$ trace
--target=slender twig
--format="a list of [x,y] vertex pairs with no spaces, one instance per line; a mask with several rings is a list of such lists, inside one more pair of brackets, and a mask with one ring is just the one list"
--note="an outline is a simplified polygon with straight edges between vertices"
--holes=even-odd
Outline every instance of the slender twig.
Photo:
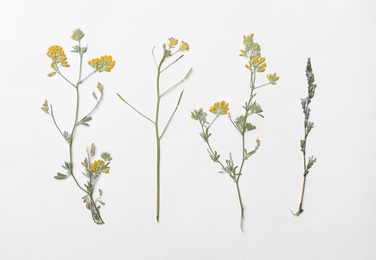
[[174,85],[165,91],[161,94],[161,97],[168,93],[175,88],[185,81],[190,75],[192,71],[192,67],[187,73],[184,78]]
[[155,124],[155,122],[148,117],[146,116],[138,110],[128,102],[118,93],[117,92],[118,97],[130,107],[136,112],[152,123]]
[[180,95],[176,106],[167,123],[166,124],[166,125],[160,136],[160,138],[161,140],[163,136],[170,123],[176,112],[178,108],[184,92],[184,90],[183,90]]
[[65,139],[65,137],[63,133],[57,124],[57,123],[54,116],[53,111],[52,104],[50,104],[51,116],[56,127],[64,139]]
[[295,216],[299,216],[303,211],[303,202],[305,193],[306,179],[310,169],[316,161],[316,158],[310,157],[307,163],[307,158],[306,154],[308,133],[309,134],[313,127],[313,122],[309,122],[310,111],[309,104],[310,104],[315,93],[316,85],[314,82],[315,80],[311,65],[310,58],[308,58],[306,69],[306,75],[308,83],[308,96],[301,100],[302,109],[305,116],[304,121],[304,139],[300,141],[301,143],[301,150],[303,154],[303,182],[300,202],[299,205],[299,209],[295,214],[291,211]]
[[180,56],[174,61],[161,70],[161,73],[168,69],[170,67],[178,61],[183,57],[185,56],[183,55]]

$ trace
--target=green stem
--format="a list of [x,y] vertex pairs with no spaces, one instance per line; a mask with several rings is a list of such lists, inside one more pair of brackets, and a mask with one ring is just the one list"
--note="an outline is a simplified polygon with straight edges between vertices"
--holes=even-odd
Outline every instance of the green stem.
[[[74,165],[73,164],[73,148],[74,136],[76,129],[78,120],[79,110],[79,102],[80,98],[79,91],[79,86],[81,78],[82,68],[82,55],[81,53],[80,57],[79,74],[77,84],[74,86],[76,90],[76,103],[75,118],[73,126],[71,133],[71,141],[69,144],[69,150],[70,158],[71,170],[70,174],[71,174],[76,184],[81,190],[87,194],[89,194],[78,182],[74,174],[73,169]],[[80,46],[80,41],[79,44]]]
[[241,214],[240,227],[243,232],[243,228],[244,212],[244,205],[243,205],[241,196],[240,191],[239,185],[238,181],[234,182],[236,183],[236,185],[239,201],[241,209]]
[[183,90],[180,95],[176,106],[167,123],[163,131],[162,132],[161,136],[160,134],[160,138],[161,140],[163,136],[169,125],[177,110],[180,104],[180,102],[182,98],[184,91],[185,90]]
[[51,116],[56,127],[64,139],[66,140],[64,135],[63,133],[57,124],[57,123],[54,116],[53,112],[52,103],[50,106],[51,114]]
[[157,159],[156,157],[157,163],[156,168],[157,174],[156,179],[157,177],[157,189],[156,208],[156,219],[158,223],[159,221],[160,209],[160,167],[161,149],[159,129],[159,117],[160,101],[161,97],[160,92],[160,81],[161,69],[162,65],[165,60],[166,56],[163,56],[158,67],[156,83],[156,94],[157,98],[156,107],[156,113],[154,122],[155,124],[156,147]]
[[306,123],[305,126],[305,132],[304,145],[302,149],[303,155],[303,160],[304,172],[303,176],[304,176],[302,188],[301,198],[300,201],[299,208],[298,212],[292,214],[298,216],[304,211],[302,207],[304,198],[305,191],[306,177],[307,168],[306,157],[306,150],[307,136],[307,132]]
[[150,119],[150,118],[146,116],[142,113],[139,111],[128,102],[119,94],[117,92],[118,97],[130,107],[136,112],[152,123],[155,124],[155,122]]

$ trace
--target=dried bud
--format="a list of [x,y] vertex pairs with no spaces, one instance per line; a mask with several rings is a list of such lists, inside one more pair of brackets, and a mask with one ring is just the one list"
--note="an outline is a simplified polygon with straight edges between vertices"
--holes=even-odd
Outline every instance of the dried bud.
[[92,143],[90,149],[90,156],[93,156],[95,153],[95,145],[96,144]]
[[86,159],[82,162],[81,163],[86,169],[88,165],[88,163],[87,158],[84,158]]

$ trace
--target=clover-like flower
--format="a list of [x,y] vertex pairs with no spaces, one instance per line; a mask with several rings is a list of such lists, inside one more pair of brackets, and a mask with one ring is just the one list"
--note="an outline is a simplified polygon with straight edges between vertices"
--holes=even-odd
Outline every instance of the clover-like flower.
[[89,170],[92,172],[101,172],[103,170],[104,164],[102,160],[96,160],[90,165]]
[[277,81],[279,78],[275,72],[274,74],[270,74],[266,75],[267,79],[268,79],[270,84],[275,85]]
[[82,32],[79,28],[78,28],[74,30],[71,36],[72,39],[76,41],[77,41],[81,40],[84,36],[83,30]]
[[244,66],[248,69],[253,69],[259,72],[264,72],[266,68],[265,58],[260,56],[261,55],[258,55],[254,56],[250,59],[248,64],[247,64]]
[[189,46],[187,42],[182,41],[180,45],[179,50],[185,52],[183,51],[188,51],[189,50]]
[[59,64],[64,67],[69,67],[69,65],[67,61],[67,58],[64,51],[62,47],[57,45],[55,45],[49,47],[47,53],[46,53],[48,57],[49,57],[53,60],[52,61],[51,67],[55,69],[56,71],[56,66]]
[[115,65],[116,61],[114,60],[113,59],[111,55],[104,55],[99,58],[95,58],[89,61],[88,64],[97,71],[100,72],[107,71],[105,72],[110,72]]
[[206,123],[206,115],[207,117],[206,111],[205,113],[201,107],[199,110],[195,110],[191,112],[191,117],[192,119],[200,121],[202,123]]
[[222,102],[216,102],[210,107],[209,111],[213,113],[213,114],[220,115],[224,115],[228,113],[229,109],[229,104],[224,101],[220,101]]

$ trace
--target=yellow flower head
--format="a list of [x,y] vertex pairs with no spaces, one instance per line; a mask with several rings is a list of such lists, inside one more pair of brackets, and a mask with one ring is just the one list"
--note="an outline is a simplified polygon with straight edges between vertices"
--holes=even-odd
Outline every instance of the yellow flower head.
[[179,51],[188,51],[189,50],[189,46],[187,42],[182,41],[180,47],[179,46]]
[[229,109],[229,104],[224,101],[220,101],[222,102],[216,102],[210,107],[209,111],[213,113],[213,114],[220,115],[224,115],[228,113]]
[[262,58],[259,54],[255,56],[254,56],[249,60],[249,64],[246,64],[246,68],[248,69],[252,68],[251,67],[259,72],[264,72],[266,68],[265,58],[263,56]]
[[57,64],[61,63],[61,66],[65,67],[69,67],[69,65],[67,61],[67,58],[62,47],[57,45],[53,46],[51,46],[48,48],[47,55],[49,57],[53,60],[52,61],[51,67],[55,68]]
[[109,173],[110,169],[110,167],[106,167],[105,172],[107,175]]
[[104,55],[99,58],[95,58],[89,61],[88,64],[93,68],[99,72],[104,72],[102,71],[110,72],[115,65],[116,61],[112,59],[112,56],[110,55]]
[[102,160],[96,160],[90,165],[89,170],[92,172],[101,172],[103,170],[104,164]]
[[178,41],[176,38],[170,37],[172,38],[167,39],[169,40],[168,46],[170,47],[168,48],[173,48],[177,45]]

